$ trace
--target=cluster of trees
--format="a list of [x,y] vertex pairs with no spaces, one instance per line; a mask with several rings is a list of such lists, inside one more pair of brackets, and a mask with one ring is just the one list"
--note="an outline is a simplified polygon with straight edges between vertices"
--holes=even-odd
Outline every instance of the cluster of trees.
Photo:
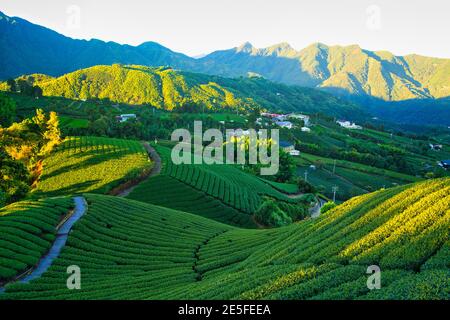
[[0,94],[0,127],[4,127],[8,126],[13,123],[13,122],[16,117],[16,106],[15,102],[11,99],[2,94]]
[[278,227],[288,225],[292,223],[306,218],[309,214],[309,199],[305,199],[305,200],[297,204],[292,204],[281,201],[277,201],[271,198],[267,197],[255,213],[256,220],[266,226],[274,227]]
[[20,79],[14,80],[15,79],[11,79],[7,80],[7,88],[8,86],[10,92],[15,92],[20,93],[24,95],[36,97],[40,97],[44,94],[42,90],[39,86],[35,85],[34,85],[32,81],[28,81],[24,79]]
[[19,123],[14,123],[5,128],[0,126],[0,206],[16,201],[26,196],[30,189],[36,186],[43,171],[43,160],[61,141],[61,137],[58,118],[55,112],[51,112],[47,115],[41,109],[37,109],[34,117],[26,119]]

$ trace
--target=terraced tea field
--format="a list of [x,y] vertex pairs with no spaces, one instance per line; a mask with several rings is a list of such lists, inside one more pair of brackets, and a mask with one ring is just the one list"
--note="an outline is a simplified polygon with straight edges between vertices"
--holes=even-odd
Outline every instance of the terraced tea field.
[[34,194],[39,197],[61,195],[69,195],[74,193],[91,192],[105,194],[115,187],[138,176],[151,168],[151,163],[143,146],[137,141],[95,137],[68,137],[49,158],[45,159],[43,175]]
[[35,202],[27,201],[21,202],[11,205],[7,208],[0,209],[0,285],[5,282],[17,276],[35,265],[49,248],[55,238],[56,228],[64,216],[68,214],[73,205],[71,199],[67,198],[59,198],[61,199],[44,200]]
[[[196,215],[136,201],[100,195],[85,194],[89,211],[77,222],[61,255],[43,277],[28,284],[10,284],[0,299],[271,299],[448,299],[450,287],[449,233],[450,219],[450,179],[439,179],[394,188],[356,197],[335,208],[318,218],[275,229],[257,230],[236,228]],[[83,277],[81,290],[67,290],[66,285],[67,275],[66,270],[69,265],[79,265]],[[370,291],[367,287],[367,267],[374,264],[379,265],[382,271],[381,289]],[[19,229],[14,233],[21,240],[28,231]],[[28,202],[16,205],[29,207],[37,204]],[[2,212],[7,215],[15,207],[7,207]],[[49,205],[62,200],[50,199]]]
[[229,165],[174,165],[170,157],[171,151],[169,148],[158,146],[157,151],[161,156],[163,163],[163,168],[162,173],[172,177],[208,195],[221,200],[225,204],[243,212],[250,214],[254,213],[261,203],[261,196],[268,196],[281,201],[294,203],[299,201],[290,198],[259,178],[250,174],[245,173],[235,166]]
[[246,173],[234,166],[228,165],[174,165],[170,156],[171,151],[168,147],[158,146],[156,148],[162,159],[162,170],[159,176],[151,178],[137,186],[130,194],[128,198],[148,203],[193,213],[235,226],[255,228],[257,224],[252,216],[262,202],[262,197],[266,196],[289,203],[296,203],[306,207],[310,206],[308,195],[295,199],[288,198],[287,194],[299,192],[297,186],[267,181]]
[[255,223],[250,215],[243,213],[224,204],[220,201],[197,190],[188,185],[164,174],[153,177],[137,186],[127,198],[178,210],[192,213],[221,222],[232,225],[251,228],[257,227]]

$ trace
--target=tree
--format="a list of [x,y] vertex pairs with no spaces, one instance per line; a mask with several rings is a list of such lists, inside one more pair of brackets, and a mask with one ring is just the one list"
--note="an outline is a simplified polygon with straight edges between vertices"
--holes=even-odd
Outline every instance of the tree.
[[278,227],[291,224],[293,222],[291,217],[287,213],[280,209],[280,208],[273,199],[268,198],[264,201],[255,214],[255,217],[258,221],[267,226]]
[[280,149],[279,160],[279,170],[275,177],[278,182],[288,182],[294,177],[296,168],[295,163],[292,157],[287,153],[281,150]]
[[0,131],[0,139],[4,145],[4,149],[12,159],[23,163],[29,171],[32,178],[33,184],[37,183],[42,171],[44,157],[48,155],[61,141],[58,115],[53,111],[47,116],[42,109],[37,109],[36,114],[33,118],[25,120],[19,123],[14,123],[8,128]]
[[1,207],[9,203],[17,201],[26,196],[29,190],[29,175],[27,170],[24,164],[11,158],[0,146],[0,207]]
[[299,190],[299,192],[304,193],[316,193],[317,191],[314,186],[309,183],[303,179],[299,178],[298,179],[297,183]]
[[16,106],[14,101],[8,97],[4,96],[5,95],[0,95],[0,126],[6,127],[10,125],[14,120],[16,116]]
[[12,92],[17,92],[17,88],[16,83],[14,79],[8,79],[7,82],[8,87],[9,85],[9,90]]

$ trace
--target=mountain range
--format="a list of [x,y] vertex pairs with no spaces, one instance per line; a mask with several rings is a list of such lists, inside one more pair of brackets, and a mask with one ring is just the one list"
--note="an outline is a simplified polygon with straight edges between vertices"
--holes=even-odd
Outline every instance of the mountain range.
[[293,85],[324,89],[334,93],[359,97],[373,97],[386,101],[398,101],[411,99],[444,98],[450,96],[450,59],[433,58],[416,55],[398,56],[386,51],[371,51],[362,49],[358,45],[344,46],[329,46],[319,43],[311,45],[299,51],[284,43],[261,49],[256,48],[249,43],[227,50],[217,51],[197,59],[173,51],[155,42],[146,42],[138,46],[123,45],[112,42],[77,40],[67,37],[44,27],[33,24],[20,18],[11,18],[0,12],[0,79],[12,78],[25,74],[40,73],[58,76],[80,69],[98,65],[106,65],[116,63],[152,66],[169,66],[178,69],[228,77],[251,76],[260,76],[272,81]]

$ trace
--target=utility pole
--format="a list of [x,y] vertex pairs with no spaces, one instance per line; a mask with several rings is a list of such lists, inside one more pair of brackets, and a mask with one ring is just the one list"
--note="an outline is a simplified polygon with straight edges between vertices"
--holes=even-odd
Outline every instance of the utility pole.
[[337,185],[336,187],[335,185],[332,189],[333,195],[333,202],[336,202],[336,193],[338,189]]
[[336,159],[334,159],[333,171],[333,175],[335,175],[336,167]]
[[308,172],[309,171],[305,170],[305,182],[307,182]]

